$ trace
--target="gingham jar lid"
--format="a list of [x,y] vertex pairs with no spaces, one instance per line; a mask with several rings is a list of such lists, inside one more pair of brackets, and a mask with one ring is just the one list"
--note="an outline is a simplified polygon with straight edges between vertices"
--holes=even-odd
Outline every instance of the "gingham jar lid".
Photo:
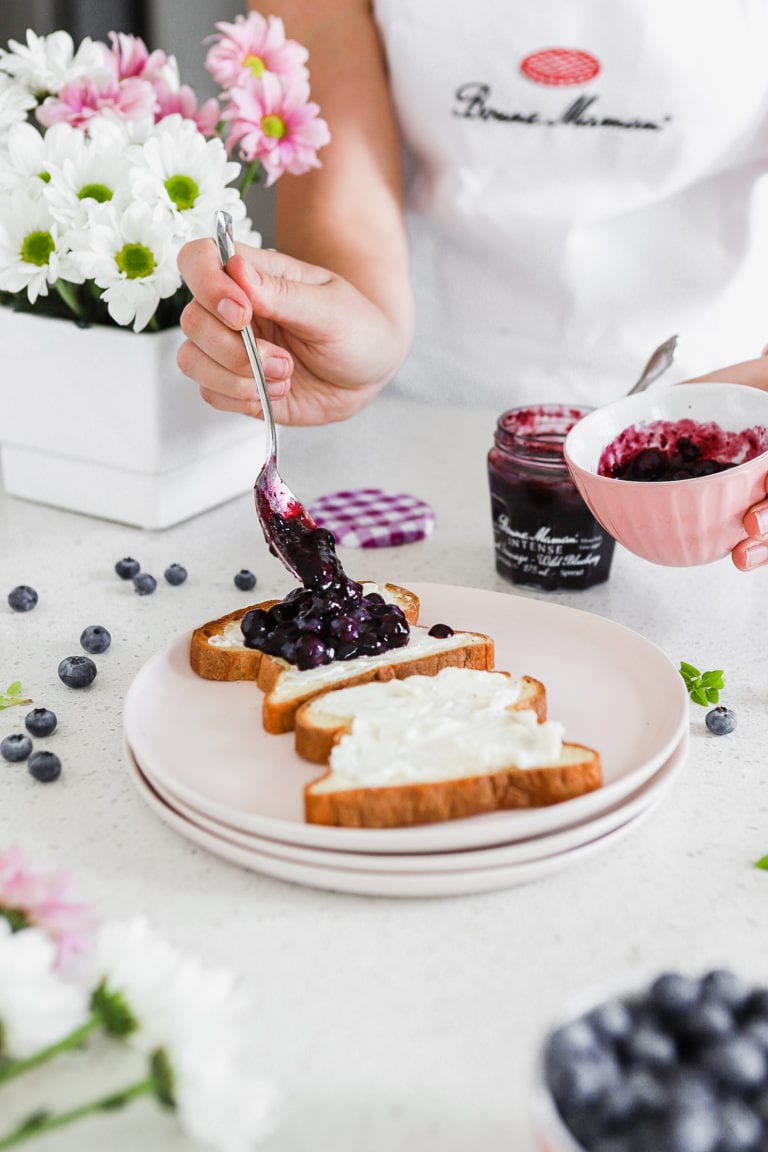
[[417,541],[432,533],[435,521],[434,512],[428,504],[409,494],[388,492],[376,487],[356,490],[346,490],[322,496],[309,510],[317,525],[332,531],[339,546],[367,548],[376,547],[390,547]]

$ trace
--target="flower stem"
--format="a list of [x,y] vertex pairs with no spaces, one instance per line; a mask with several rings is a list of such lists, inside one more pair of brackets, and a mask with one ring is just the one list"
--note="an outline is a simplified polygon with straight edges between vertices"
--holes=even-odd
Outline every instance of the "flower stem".
[[58,1042],[43,1049],[26,1059],[12,1060],[5,1062],[0,1061],[0,1085],[5,1083],[28,1071],[40,1066],[56,1056],[63,1053],[82,1046],[88,1037],[102,1023],[95,1013],[88,1021]]
[[57,278],[54,286],[59,296],[62,300],[73,313],[78,320],[83,318],[82,310],[75,291],[73,285],[66,281]]
[[154,1085],[151,1076],[124,1089],[67,1111],[56,1113],[37,1112],[0,1140],[0,1151],[15,1147],[38,1136],[68,1125],[88,1115],[121,1108],[133,1100],[144,1095],[153,1095]]
[[258,180],[260,176],[261,168],[261,163],[257,160],[249,163],[245,170],[240,187],[240,198],[245,201],[246,194],[254,182]]

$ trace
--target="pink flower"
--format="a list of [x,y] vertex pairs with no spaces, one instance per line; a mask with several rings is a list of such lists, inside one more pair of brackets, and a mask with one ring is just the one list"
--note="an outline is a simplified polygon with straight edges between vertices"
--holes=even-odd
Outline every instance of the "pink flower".
[[206,56],[205,67],[221,87],[228,88],[238,83],[247,75],[259,77],[266,73],[273,73],[289,78],[307,73],[304,64],[308,57],[308,51],[296,42],[286,39],[282,19],[272,16],[266,18],[255,11],[246,16],[237,15],[234,23],[218,22],[215,26],[222,34],[208,38],[216,42]]
[[184,118],[194,121],[199,131],[208,138],[214,136],[221,114],[219,103],[214,97],[206,101],[198,108],[197,98],[193,90],[187,85],[183,85],[176,91],[161,83],[157,83],[154,88],[157,102],[155,120],[159,121],[172,114],[178,113]]
[[95,925],[95,917],[89,905],[72,902],[69,898],[70,878],[66,873],[34,872],[26,868],[22,852],[16,847],[0,853],[0,917],[8,920],[14,930],[37,926],[48,934],[57,947],[57,966],[63,967],[72,955],[85,949]]
[[[109,54],[113,59],[118,81],[133,77],[143,78],[142,74],[149,57],[148,49],[142,39],[130,34],[110,32],[109,37],[112,47]],[[165,58],[165,53],[156,53]]]
[[330,134],[327,123],[318,116],[319,106],[309,100],[309,85],[305,76],[297,77],[283,83],[275,76],[266,72],[259,81],[251,77],[229,92],[230,101],[222,116],[231,123],[226,146],[231,152],[238,144],[240,158],[246,161],[260,161],[267,175],[267,186],[272,185],[285,171],[297,176],[320,165],[315,152],[330,141]]
[[115,79],[102,82],[86,79],[73,81],[64,86],[56,97],[48,97],[36,111],[37,120],[46,127],[58,122],[66,122],[76,127],[86,124],[88,120],[107,109],[112,111],[125,121],[153,117],[156,101],[154,88],[149,82],[133,77],[119,82]]

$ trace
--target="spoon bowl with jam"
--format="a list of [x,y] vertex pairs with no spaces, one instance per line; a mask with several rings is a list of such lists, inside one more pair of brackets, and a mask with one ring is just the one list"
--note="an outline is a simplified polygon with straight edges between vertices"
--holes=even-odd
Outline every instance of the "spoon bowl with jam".
[[603,528],[627,549],[656,564],[679,567],[706,564],[725,557],[745,535],[743,517],[750,506],[765,498],[768,473],[768,393],[748,386],[711,382],[661,387],[598,408],[580,420],[568,434],[564,447],[565,459],[578,490]]

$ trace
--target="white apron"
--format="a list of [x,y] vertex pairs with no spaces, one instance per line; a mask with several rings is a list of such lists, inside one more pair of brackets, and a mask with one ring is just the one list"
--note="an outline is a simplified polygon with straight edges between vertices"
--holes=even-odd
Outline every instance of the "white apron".
[[670,381],[759,355],[768,338],[768,0],[418,0],[374,0],[406,151],[406,177],[417,315],[416,345],[393,387],[413,397],[506,406],[563,399],[594,405],[625,394],[655,346],[675,332],[681,337]]

